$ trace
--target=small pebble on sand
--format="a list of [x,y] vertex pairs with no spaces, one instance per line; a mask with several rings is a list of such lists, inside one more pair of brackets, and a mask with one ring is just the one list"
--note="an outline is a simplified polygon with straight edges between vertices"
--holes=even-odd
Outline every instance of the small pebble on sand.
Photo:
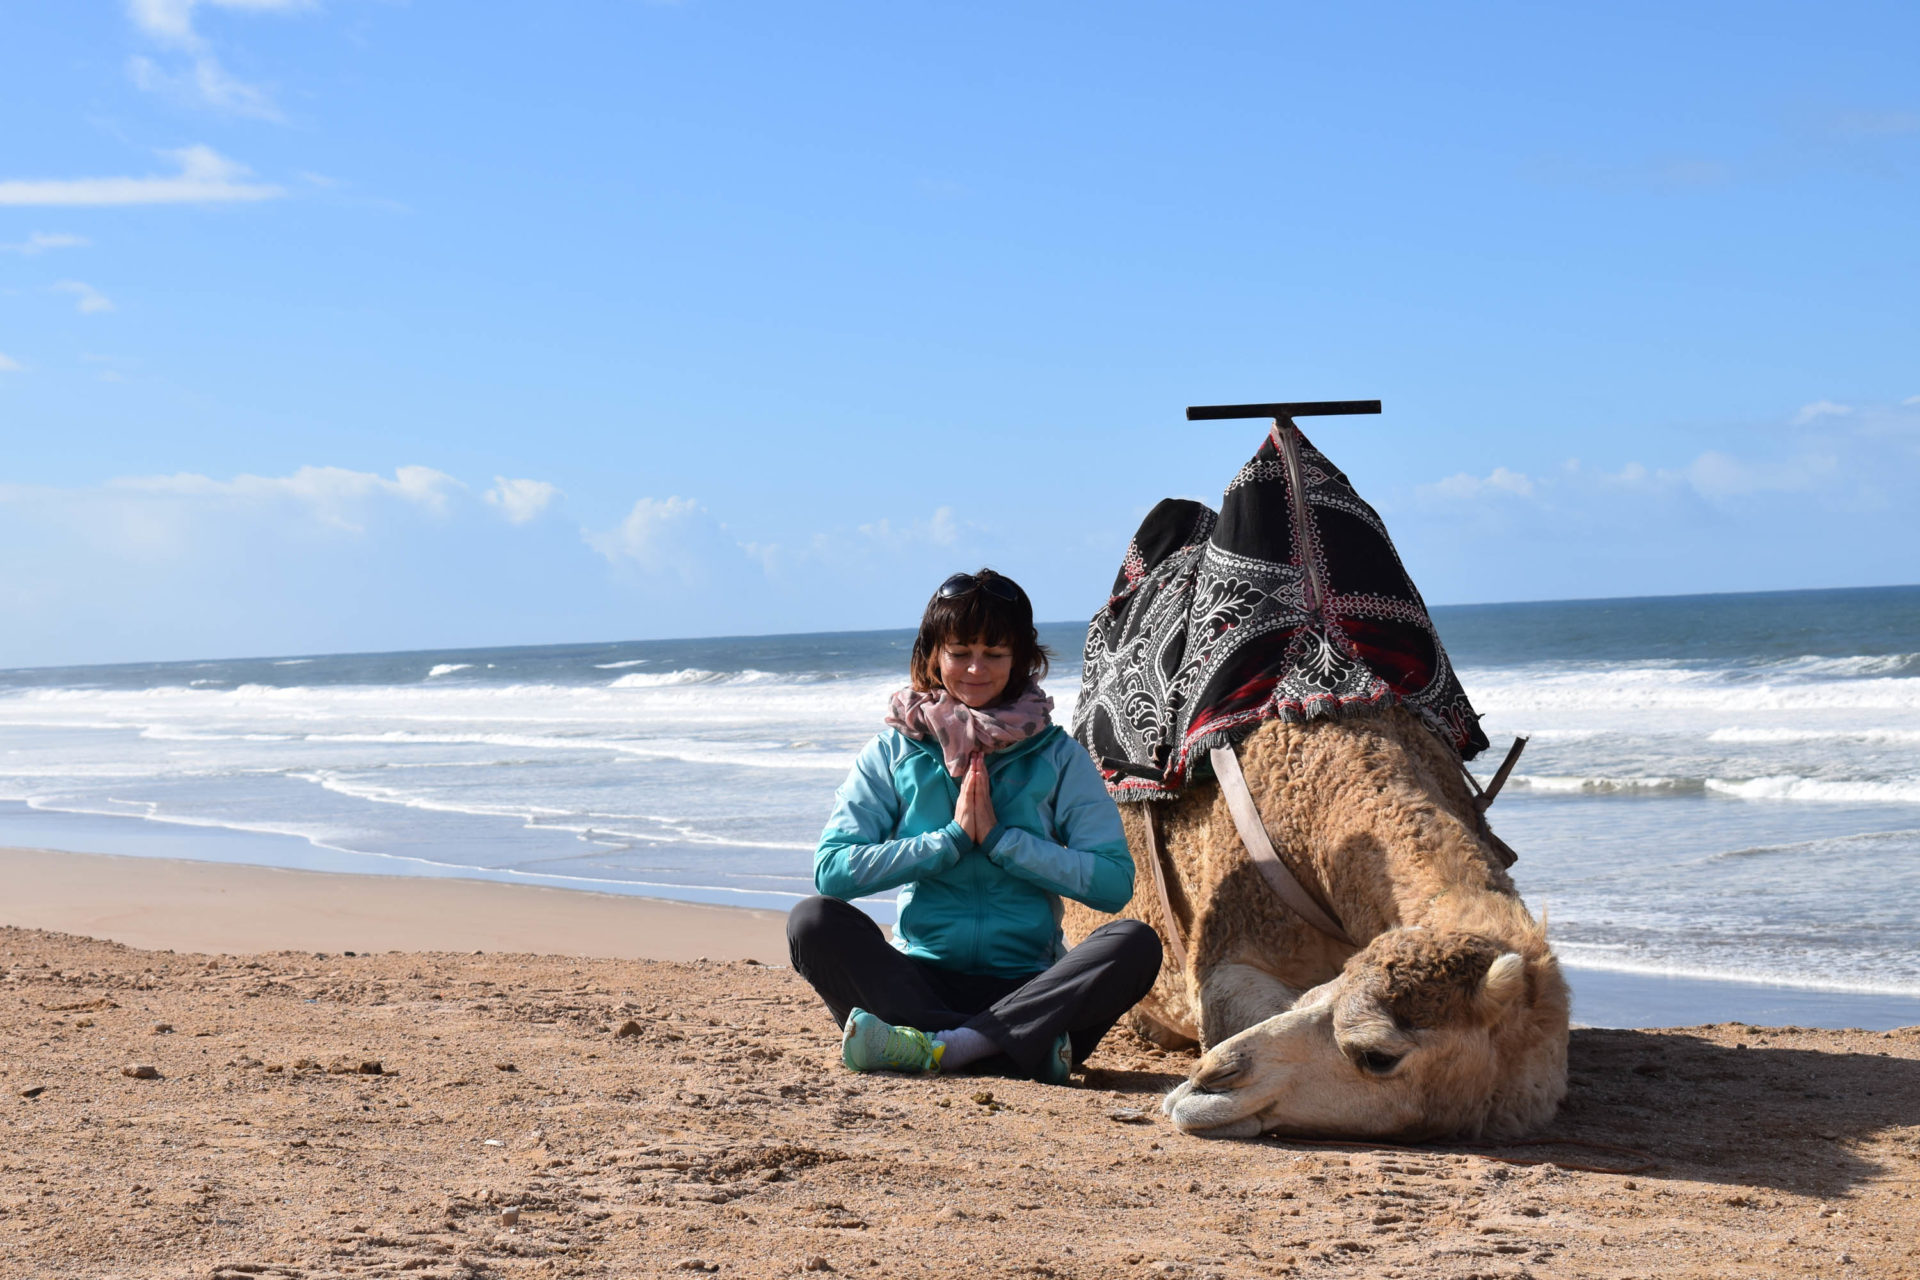
[[36,1085],[19,1090],[19,1096],[26,1099],[31,1099],[36,1098],[46,1091],[46,1086],[42,1085]]
[[641,1036],[643,1029],[639,1022],[630,1019],[624,1022],[614,1033],[617,1038],[628,1038]]
[[122,1067],[122,1075],[137,1079],[154,1079],[159,1078],[159,1072],[154,1066],[146,1064],[135,1064]]
[[516,1206],[501,1209],[499,1217],[501,1226],[511,1227],[517,1224],[520,1216],[520,1209]]
[[815,1256],[808,1259],[803,1265],[803,1270],[826,1272],[834,1269],[824,1256]]
[[152,1025],[151,1034],[156,1035],[162,1035],[172,1033],[174,1029],[171,1024],[163,1022],[159,1022]]

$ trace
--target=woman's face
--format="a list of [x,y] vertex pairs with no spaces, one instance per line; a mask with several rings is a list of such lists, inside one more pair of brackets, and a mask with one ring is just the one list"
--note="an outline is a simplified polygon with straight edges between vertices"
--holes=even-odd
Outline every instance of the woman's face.
[[950,637],[940,645],[937,656],[937,670],[941,683],[954,698],[970,708],[978,709],[992,704],[1003,694],[1011,677],[1012,652],[1009,646],[977,642],[965,643]]

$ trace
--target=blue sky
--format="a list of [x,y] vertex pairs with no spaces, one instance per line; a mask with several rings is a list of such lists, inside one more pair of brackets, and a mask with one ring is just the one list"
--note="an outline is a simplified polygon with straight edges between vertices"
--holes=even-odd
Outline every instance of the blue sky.
[[1057,4],[400,3],[395,0],[80,0],[6,8],[0,31],[0,665],[905,626],[946,572],[990,562],[1026,581],[1043,617],[1086,617],[1099,603],[1135,522],[1163,495],[1211,498],[1259,440],[1258,423],[1186,424],[1187,403],[1379,396],[1384,416],[1315,423],[1310,432],[1380,510],[1432,603],[1877,584],[1920,580],[1920,12],[1909,5],[1390,6]]

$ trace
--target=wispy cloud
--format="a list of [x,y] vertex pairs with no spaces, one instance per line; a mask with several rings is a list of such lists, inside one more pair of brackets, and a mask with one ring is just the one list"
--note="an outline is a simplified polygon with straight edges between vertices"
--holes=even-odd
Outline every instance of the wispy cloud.
[[1839,459],[1829,454],[1807,453],[1785,460],[1775,461],[1742,458],[1718,451],[1707,451],[1699,456],[1684,469],[1683,476],[1693,491],[1712,501],[1719,502],[1765,494],[1808,492],[1829,487],[1840,470]]
[[945,547],[952,547],[959,537],[959,527],[952,507],[944,505],[936,508],[927,518],[897,524],[887,517],[860,525],[856,529],[861,536],[881,545],[894,548],[917,543]]
[[511,524],[524,524],[536,518],[559,494],[557,487],[549,482],[530,479],[511,479],[496,475],[494,487],[484,493],[484,501],[499,509]]
[[1543,185],[1608,190],[1648,189],[1670,193],[1697,192],[1728,186],[1740,176],[1734,165],[1723,160],[1701,156],[1672,155],[1628,162],[1609,162],[1586,158],[1555,156],[1537,158],[1523,167],[1524,176]]
[[723,569],[730,570],[751,558],[752,553],[727,533],[726,529],[702,504],[691,498],[671,496],[664,499],[640,497],[619,525],[608,531],[581,530],[586,543],[616,567],[652,577],[671,577],[690,584],[710,578]]
[[1499,465],[1484,478],[1465,473],[1459,473],[1428,485],[1419,486],[1418,490],[1422,496],[1451,500],[1476,500],[1499,495],[1530,497],[1535,494],[1536,482],[1524,473],[1516,472]]
[[0,373],[21,372],[25,370],[25,366],[3,353],[0,353]]
[[109,491],[223,504],[254,504],[287,501],[299,505],[325,524],[355,532],[361,528],[359,508],[370,500],[385,499],[401,501],[437,515],[445,514],[450,496],[467,488],[460,481],[436,469],[415,465],[397,467],[391,480],[378,474],[330,466],[307,466],[284,476],[240,475],[221,481],[198,473],[117,478],[103,486]]
[[1851,406],[1822,399],[1806,405],[1799,409],[1792,420],[1794,426],[1803,426],[1825,417],[1836,417],[1849,415],[1854,411]]
[[1836,113],[1825,122],[1827,129],[1833,136],[1844,139],[1873,139],[1908,136],[1920,133],[1920,112],[1905,110],[1857,110]]
[[54,291],[70,295],[76,299],[76,310],[84,314],[93,314],[109,312],[115,310],[114,303],[90,284],[74,280],[62,280],[49,287]]
[[27,256],[35,256],[51,249],[85,247],[91,242],[84,237],[72,234],[33,232],[22,242],[0,244],[0,252],[9,252]]
[[137,87],[147,91],[170,92],[220,110],[255,118],[278,121],[284,118],[267,89],[232,76],[195,24],[195,10],[204,8],[260,13],[287,13],[312,7],[310,0],[128,0],[128,13],[137,28],[159,47],[179,57],[171,66],[141,55],[129,60],[129,73]]
[[1475,511],[1489,519],[1502,519],[1522,511],[1549,522],[1627,498],[1688,503],[1693,510],[1732,511],[1782,495],[1805,495],[1836,511],[1878,509],[1891,500],[1889,493],[1911,487],[1909,459],[1920,458],[1920,421],[1912,411],[1920,402],[1918,395],[1897,406],[1885,404],[1852,406],[1821,399],[1791,414],[1791,425],[1805,431],[1758,446],[1754,452],[1709,449],[1678,465],[1652,466],[1632,460],[1611,471],[1572,460],[1551,474],[1531,476],[1500,466],[1484,477],[1463,473],[1414,488],[1418,505],[1432,511]]
[[243,181],[251,170],[202,144],[158,153],[172,158],[178,166],[177,174],[130,177],[0,180],[0,206],[114,206],[181,203],[207,203],[267,200],[286,195],[283,186]]

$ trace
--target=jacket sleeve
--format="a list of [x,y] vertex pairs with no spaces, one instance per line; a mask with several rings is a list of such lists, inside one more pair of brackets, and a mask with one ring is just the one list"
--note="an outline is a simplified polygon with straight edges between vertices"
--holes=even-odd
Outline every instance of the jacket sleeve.
[[1055,828],[1066,840],[1059,845],[1020,828],[997,826],[984,843],[985,856],[1012,875],[1103,912],[1115,912],[1125,906],[1133,894],[1134,865],[1117,808],[1088,755],[1079,745],[1068,740],[1066,761],[1055,799]]
[[880,892],[945,871],[976,846],[956,821],[928,833],[904,839],[892,838],[904,806],[894,783],[883,734],[861,751],[848,778],[836,792],[835,805],[815,852],[814,882],[821,895],[847,900]]

